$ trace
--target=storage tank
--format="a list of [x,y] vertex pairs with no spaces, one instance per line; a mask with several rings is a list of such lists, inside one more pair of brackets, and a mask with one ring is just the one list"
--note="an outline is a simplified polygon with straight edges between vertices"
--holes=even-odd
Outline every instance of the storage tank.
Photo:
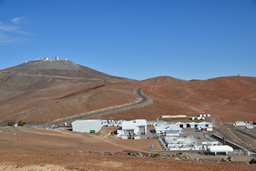
[[216,153],[219,152],[227,152],[225,153],[229,152],[233,152],[233,148],[227,145],[222,145],[224,146],[210,146],[208,147],[208,151]]

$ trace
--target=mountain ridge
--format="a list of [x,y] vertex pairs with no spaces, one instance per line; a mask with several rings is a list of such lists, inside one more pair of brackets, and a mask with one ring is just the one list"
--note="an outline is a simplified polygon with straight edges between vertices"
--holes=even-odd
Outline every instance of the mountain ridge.
[[[22,119],[32,124],[45,123],[50,121],[104,108],[126,104],[137,100],[137,96],[134,93],[136,89],[142,88],[145,95],[153,101],[151,105],[118,113],[108,115],[100,118],[110,119],[133,119],[137,118],[154,119],[158,118],[161,114],[177,114],[184,113],[194,117],[200,113],[210,113],[214,116],[219,116],[222,120],[227,122],[237,120],[252,120],[255,118],[256,104],[256,77],[250,77],[235,76],[227,77],[221,77],[204,80],[188,81],[166,76],[155,77],[140,81],[119,77],[112,76],[81,65],[76,64],[71,61],[33,61],[9,68],[0,71],[0,125],[5,125],[7,121]],[[57,67],[54,69],[55,63]]]

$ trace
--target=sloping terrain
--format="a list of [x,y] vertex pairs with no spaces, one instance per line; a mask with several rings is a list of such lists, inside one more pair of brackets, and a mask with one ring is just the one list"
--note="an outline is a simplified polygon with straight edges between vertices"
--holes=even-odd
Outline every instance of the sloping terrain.
[[37,124],[48,123],[58,119],[86,113],[87,112],[136,102],[138,98],[134,92],[139,88],[142,88],[144,95],[151,99],[153,103],[146,106],[137,107],[137,108],[103,116],[100,118],[111,119],[132,119],[136,118],[155,119],[159,117],[163,114],[187,114],[193,116],[203,113],[210,113],[215,116],[218,116],[225,122],[241,120],[255,120],[256,106],[256,77],[223,77],[206,80],[200,80],[188,81],[177,79],[170,77],[158,77],[140,81],[131,80],[124,78],[111,76],[74,63],[71,61],[32,61],[17,66],[0,71],[0,125],[6,125],[8,121],[14,121],[23,120],[30,124]]
[[[4,128],[0,128],[1,137],[0,142],[0,170],[6,170],[8,171],[19,170],[23,171],[28,170],[88,170],[92,171],[105,170],[113,171],[111,170],[147,170],[151,171],[160,170],[210,170],[216,171],[217,170],[245,170],[247,171],[256,169],[256,165],[251,165],[247,162],[251,161],[251,156],[245,156],[233,155],[231,159],[235,162],[219,162],[222,158],[226,158],[229,156],[217,155],[219,156],[201,155],[197,153],[191,153],[191,154],[172,152],[168,153],[171,158],[166,157],[167,155],[163,153],[159,153],[157,158],[157,151],[161,150],[161,145],[157,139],[131,140],[113,139],[105,137],[103,133],[93,134],[88,134],[65,131],[54,130],[38,129],[23,127],[16,128],[12,127],[6,127]],[[154,143],[154,149],[150,148]],[[143,156],[135,155],[137,154],[144,154]]]
[[[136,97],[133,93],[137,88],[123,87],[112,88],[112,87],[108,85],[122,81],[126,81],[127,79],[110,76],[88,68],[77,65],[70,61],[33,61],[15,67],[0,71],[0,124],[2,121],[2,125],[6,125],[8,121],[17,120],[25,120],[31,124],[38,124],[47,122],[59,118],[106,107],[113,105],[118,105],[129,102],[136,99]],[[56,68],[53,67],[56,63]]]
[[154,100],[154,104],[146,107],[120,113],[112,116],[113,118],[123,116],[129,116],[130,119],[136,116],[143,118],[154,119],[164,114],[187,114],[191,116],[196,116],[201,113],[210,113],[214,116],[218,116],[225,122],[231,122],[239,120],[256,120],[256,77],[223,77],[206,80],[188,81],[181,80],[170,77],[157,77],[139,82],[141,87],[143,87],[144,93],[150,99]]

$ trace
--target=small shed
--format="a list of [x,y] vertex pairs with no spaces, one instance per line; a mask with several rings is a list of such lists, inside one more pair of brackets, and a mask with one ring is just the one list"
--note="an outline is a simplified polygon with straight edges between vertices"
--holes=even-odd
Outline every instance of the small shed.
[[92,133],[96,133],[99,132],[102,127],[101,120],[77,120],[73,122],[72,123],[72,130],[75,132]]

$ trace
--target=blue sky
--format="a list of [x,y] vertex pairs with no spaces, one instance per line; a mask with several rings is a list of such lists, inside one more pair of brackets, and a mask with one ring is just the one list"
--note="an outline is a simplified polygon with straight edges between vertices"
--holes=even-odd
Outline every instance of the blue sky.
[[141,80],[158,76],[170,76],[186,80],[195,79],[207,79],[215,77],[238,75],[245,76],[256,76],[256,0],[250,0],[35,0],[0,0],[0,69],[11,67],[36,58],[52,57],[59,56],[63,59],[67,58],[77,63],[100,71],[108,74],[118,76]]

